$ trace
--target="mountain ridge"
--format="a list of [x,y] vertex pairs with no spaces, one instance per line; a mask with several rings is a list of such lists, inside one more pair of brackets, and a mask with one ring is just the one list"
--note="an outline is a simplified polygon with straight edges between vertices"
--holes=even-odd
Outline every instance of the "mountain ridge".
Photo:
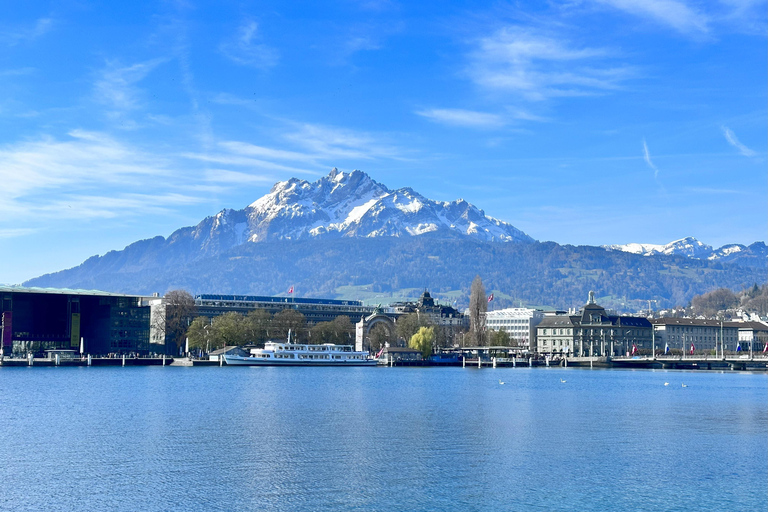
[[598,295],[640,300],[654,299],[674,306],[714,287],[738,288],[765,281],[768,250],[762,241],[730,251],[725,245],[719,258],[694,258],[677,249],[688,247],[698,248],[692,255],[712,254],[716,251],[688,236],[666,253],[646,244],[637,252],[608,247],[558,245],[554,242],[539,242],[510,224],[485,215],[482,210],[463,200],[435,202],[406,187],[392,191],[360,171],[342,173],[335,170],[313,183],[294,178],[274,184],[270,192],[240,210],[224,209],[194,225],[180,228],[166,238],[159,236],[135,242],[120,250],[88,258],[81,265],[26,281],[27,286],[98,289],[126,293],[149,294],[182,287],[200,293],[279,294],[290,284],[297,284],[304,295],[347,298],[349,288],[364,286],[383,291],[425,286],[463,296],[477,273],[483,277],[487,289],[506,290],[520,300],[566,308],[581,303],[589,290],[598,291]]
[[666,244],[656,244],[636,243],[604,245],[600,246],[608,250],[620,251],[649,256],[660,254],[669,255],[681,255],[696,259],[723,260],[733,259],[734,255],[752,249],[760,249],[756,245],[762,242],[756,242],[748,246],[741,244],[727,244],[716,249],[709,245],[705,244],[693,237],[689,236]]

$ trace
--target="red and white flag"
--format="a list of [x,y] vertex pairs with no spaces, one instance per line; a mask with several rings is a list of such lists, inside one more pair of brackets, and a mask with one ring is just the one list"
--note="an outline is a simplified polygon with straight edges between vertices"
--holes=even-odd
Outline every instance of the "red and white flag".
[[692,343],[691,342],[690,353],[692,355],[693,355],[695,350],[695,345]]
[[294,287],[293,285],[291,286],[290,287],[288,291],[289,294],[292,294],[294,291]]
[[764,347],[763,352],[768,352],[768,343],[765,343]]
[[638,350],[636,345],[634,343],[633,345],[631,354],[633,355],[633,356],[637,354],[637,350]]
[[488,297],[488,302],[491,302],[494,298],[494,296],[492,292]]

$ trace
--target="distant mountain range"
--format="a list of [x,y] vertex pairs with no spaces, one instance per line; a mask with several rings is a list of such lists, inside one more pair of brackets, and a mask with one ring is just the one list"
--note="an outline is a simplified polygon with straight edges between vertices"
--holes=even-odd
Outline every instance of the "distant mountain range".
[[282,294],[293,283],[300,296],[386,299],[410,293],[407,289],[429,287],[439,296],[457,300],[460,306],[467,301],[469,285],[476,274],[482,277],[488,290],[498,290],[496,307],[524,302],[564,307],[581,305],[592,288],[608,307],[628,307],[629,301],[655,299],[667,305],[686,303],[692,296],[722,286],[736,289],[765,281],[768,250],[762,241],[749,246],[731,245],[715,250],[690,237],[666,245],[632,244],[600,247],[562,246],[551,242],[541,243],[506,222],[486,216],[483,211],[465,201],[435,202],[408,188],[391,190],[359,171],[344,173],[335,170],[313,183],[297,179],[277,183],[270,192],[242,210],[225,209],[194,226],[179,229],[167,238],[159,237],[136,242],[121,250],[90,258],[77,267],[36,278],[23,284],[30,286],[88,288],[145,295],[181,287],[197,293]]
[[615,250],[648,256],[661,254],[666,255],[679,255],[691,258],[727,261],[738,259],[740,255],[746,252],[759,252],[765,248],[765,243],[757,242],[749,246],[738,244],[728,244],[716,249],[699,241],[693,237],[687,237],[669,243],[665,245],[634,243],[619,245],[602,245],[609,250]]

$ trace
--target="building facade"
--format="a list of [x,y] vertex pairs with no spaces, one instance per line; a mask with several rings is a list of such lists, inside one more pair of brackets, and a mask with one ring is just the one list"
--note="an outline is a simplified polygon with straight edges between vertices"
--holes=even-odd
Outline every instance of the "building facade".
[[469,323],[468,317],[451,306],[439,304],[426,289],[417,302],[401,302],[392,304],[389,308],[395,316],[400,316],[415,313],[426,316],[432,324],[439,326],[462,328],[468,327]]
[[731,351],[737,351],[739,344],[739,327],[745,324],[738,322],[721,322],[717,320],[694,319],[688,318],[662,318],[652,320],[658,348],[664,351],[668,345],[670,351],[690,353],[692,344],[696,352]]
[[742,350],[762,351],[766,351],[766,346],[768,343],[768,324],[756,321],[740,322],[738,329],[738,337]]
[[149,321],[150,309],[141,305],[142,297],[93,291],[58,289],[0,287],[0,300],[2,327],[0,331],[2,351],[5,356],[15,355],[20,356],[30,353],[41,356],[48,350],[74,349],[77,353],[96,355],[136,353],[143,355],[149,353]]
[[604,308],[596,303],[593,292],[589,292],[589,302],[576,315],[545,315],[536,328],[536,352],[545,355],[559,355],[585,357],[589,356],[600,357],[630,355],[637,353],[650,353],[653,346],[653,329],[648,319],[644,317],[609,315]]
[[544,317],[544,312],[540,310],[525,308],[509,308],[486,312],[486,329],[498,331],[502,330],[508,333],[510,337],[520,348],[531,349],[531,341],[535,339],[536,335],[536,328]]
[[197,315],[212,318],[231,311],[245,314],[256,309],[262,309],[273,315],[287,309],[295,310],[303,314],[310,326],[320,322],[332,321],[339,316],[348,316],[353,323],[363,317],[373,313],[374,307],[364,306],[361,301],[305,298],[276,297],[262,296],[220,295],[205,294],[195,296],[195,303],[197,307]]

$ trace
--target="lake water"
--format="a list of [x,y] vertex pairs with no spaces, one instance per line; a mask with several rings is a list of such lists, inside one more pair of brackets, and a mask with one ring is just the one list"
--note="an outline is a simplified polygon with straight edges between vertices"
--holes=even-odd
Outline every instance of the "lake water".
[[473,369],[467,368],[87,368],[0,368],[0,510],[50,510],[167,511],[171,510],[384,511],[396,510],[515,511],[754,511],[768,510],[768,378],[767,374],[524,368]]

